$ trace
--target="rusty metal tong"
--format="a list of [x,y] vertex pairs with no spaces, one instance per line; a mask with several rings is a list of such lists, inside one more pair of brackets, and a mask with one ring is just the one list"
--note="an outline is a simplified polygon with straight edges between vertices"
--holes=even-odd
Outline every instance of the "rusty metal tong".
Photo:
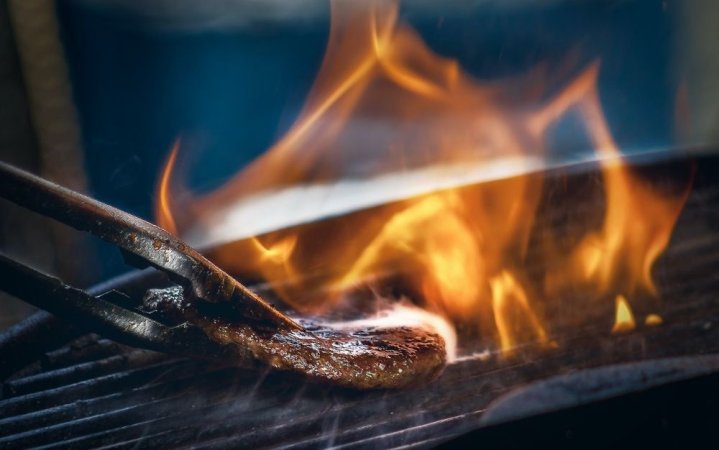
[[444,337],[422,326],[372,327],[356,329],[335,329],[303,318],[301,325],[281,312],[217,267],[188,245],[160,228],[134,216],[11,166],[0,162],[0,196],[27,208],[94,235],[120,248],[129,263],[140,266],[153,266],[166,274],[179,286],[145,291],[144,304],[115,291],[93,296],[0,254],[0,289],[82,327],[129,345],[174,354],[216,360],[226,364],[248,367],[267,366],[304,375],[310,378],[356,389],[398,388],[429,381],[440,374],[447,358]]
[[[0,196],[19,205],[78,229],[92,234],[118,247],[127,256],[125,260],[139,267],[150,265],[167,274],[171,280],[181,286],[199,301],[231,304],[248,322],[275,329],[302,330],[301,326],[216,266],[191,247],[159,227],[128,213],[4,163],[0,161]],[[126,344],[164,352],[196,356],[220,355],[238,351],[210,340],[202,330],[188,323],[170,326],[123,305],[118,293],[113,292],[100,296],[94,296],[0,254],[0,289],[34,305]]]

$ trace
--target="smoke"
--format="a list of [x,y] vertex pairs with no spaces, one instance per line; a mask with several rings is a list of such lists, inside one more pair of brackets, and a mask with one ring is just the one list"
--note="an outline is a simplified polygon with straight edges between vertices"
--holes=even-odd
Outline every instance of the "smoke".
[[457,337],[455,328],[446,318],[406,302],[401,303],[394,303],[388,308],[380,312],[374,317],[349,321],[328,323],[324,324],[334,329],[343,330],[351,330],[371,328],[383,329],[401,327],[407,327],[420,328],[437,334],[444,339],[448,364],[457,361]]

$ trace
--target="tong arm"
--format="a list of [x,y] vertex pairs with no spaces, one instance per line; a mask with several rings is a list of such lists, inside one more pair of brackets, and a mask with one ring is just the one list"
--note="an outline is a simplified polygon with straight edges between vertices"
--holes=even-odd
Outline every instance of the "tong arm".
[[136,312],[117,305],[99,296],[93,296],[82,290],[69,286],[58,279],[42,273],[0,254],[0,273],[4,274],[0,286],[8,293],[71,322],[87,330],[96,332],[124,344],[177,355],[217,359],[221,360],[230,355],[233,361],[243,362],[248,366],[253,360],[249,353],[234,346],[224,346],[213,341],[201,330],[187,323],[174,326],[169,326]]
[[128,213],[4,163],[0,161],[0,196],[26,208],[55,219],[80,230],[88,232],[136,256],[169,275],[175,282],[189,288],[196,297],[209,302],[232,301],[242,310],[244,315],[250,319],[292,329],[302,329],[299,324],[276,309],[238,281],[224,272],[191,247],[159,227]]

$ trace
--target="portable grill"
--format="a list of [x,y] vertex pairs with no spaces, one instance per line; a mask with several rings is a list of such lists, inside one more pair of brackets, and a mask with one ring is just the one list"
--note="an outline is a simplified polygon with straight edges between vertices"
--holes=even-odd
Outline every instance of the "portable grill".
[[[43,309],[0,333],[0,448],[698,448],[714,441],[719,417],[719,152],[717,148],[716,19],[719,8],[709,1],[467,2],[308,0],[287,8],[272,0],[219,2],[163,1],[10,0],[0,4],[0,193],[0,214],[0,291]],[[250,344],[317,332],[305,324],[319,324],[362,345],[385,330],[373,321],[386,306],[413,307],[457,332],[458,354],[438,327],[392,322],[414,348],[430,348],[431,370],[398,372],[419,367],[411,352],[384,353],[388,366],[370,358],[333,377],[314,376],[322,361],[291,367],[283,364],[314,343],[260,357]],[[64,225],[87,231],[119,248],[131,272],[114,279],[121,261]],[[150,217],[149,193],[156,182],[154,225],[128,213]],[[349,343],[329,337],[322,350]],[[119,209],[79,194],[88,190]],[[363,323],[358,335],[343,328],[353,322]],[[162,170],[156,164],[174,140]],[[384,384],[392,373],[403,382]]]
[[[662,325],[609,337],[607,323],[562,331],[555,335],[556,349],[541,349],[529,344],[507,359],[491,352],[467,357],[447,367],[439,380],[419,388],[395,391],[358,392],[305,381],[295,375],[233,368],[227,365],[180,358],[126,347],[41,313],[3,333],[0,343],[0,358],[4,380],[0,410],[0,447],[5,448],[53,447],[104,448],[200,447],[205,448],[254,447],[309,448],[313,447],[390,448],[419,448],[475,442],[502,447],[533,443],[602,447],[609,445],[691,443],[709,435],[719,415],[716,393],[719,341],[716,265],[719,261],[719,233],[716,227],[719,193],[715,178],[716,157],[702,157],[696,165],[695,185],[667,251],[658,262],[657,272],[662,294]],[[93,288],[93,294],[115,289],[132,298],[141,297],[147,289],[167,283],[156,271],[138,271]],[[672,163],[647,165],[642,170],[667,172]],[[560,210],[540,220],[561,220]],[[571,176],[583,180],[594,175],[591,171]]]

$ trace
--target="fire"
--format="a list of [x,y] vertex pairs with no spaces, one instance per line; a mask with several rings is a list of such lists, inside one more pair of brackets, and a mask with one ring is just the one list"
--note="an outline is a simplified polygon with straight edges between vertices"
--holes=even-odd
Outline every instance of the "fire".
[[633,175],[621,159],[621,153],[612,137],[600,106],[596,85],[598,68],[594,66],[578,79],[576,83],[566,91],[567,100],[560,99],[555,104],[562,110],[564,101],[570,102],[578,108],[584,119],[590,136],[601,159],[606,210],[602,227],[599,231],[588,234],[576,250],[570,268],[576,271],[576,277],[592,282],[602,292],[621,287],[623,292],[634,294],[638,289],[657,294],[651,275],[652,266],[668,243],[672,230],[684,203],[686,197],[669,198],[660,195],[645,182]]
[[[592,64],[557,94],[540,102],[534,90],[517,88],[519,82],[481,82],[464,73],[457,62],[432,53],[415,30],[399,21],[397,1],[332,2],[331,30],[324,60],[300,116],[284,137],[217,191],[182,208],[169,201],[168,186],[177,150],[176,144],[161,178],[157,211],[159,223],[172,231],[176,223],[189,224],[178,230],[182,235],[197,237],[229,224],[238,240],[211,253],[217,263],[233,273],[271,282],[282,299],[301,312],[314,312],[333,307],[346,299],[344,293],[361,283],[388,277],[406,287],[406,293],[430,312],[493,338],[504,352],[527,342],[550,343],[543,306],[545,300],[570,286],[582,286],[601,298],[617,298],[617,329],[634,328],[628,299],[635,295],[657,295],[651,268],[666,246],[686,196],[661,195],[625,165],[604,117],[597,88],[599,63]],[[547,154],[547,135],[560,119],[572,115],[579,117],[598,156],[603,179],[603,219],[598,229],[589,229],[570,251],[551,251],[546,257],[555,262],[539,283],[524,269],[541,197],[544,174],[528,169]],[[343,186],[362,186],[345,192],[362,206],[345,215],[329,207],[323,220],[286,227],[259,229],[252,225],[279,211],[253,210],[273,198],[289,198],[293,214],[301,216],[302,208],[321,208],[329,195]],[[516,170],[513,176],[480,183],[475,182],[505,161]],[[368,201],[373,183],[384,188],[380,196],[389,201]],[[459,174],[462,182],[446,182],[446,173]]]
[[[483,274],[482,260],[476,236],[463,220],[460,209],[463,205],[455,192],[438,194],[425,197],[392,216],[362,252],[338,283],[338,288],[348,288],[355,282],[384,269],[395,271],[403,270],[402,265],[409,263],[417,264],[409,272],[424,272],[419,278],[425,298],[434,303],[433,309],[445,310],[450,309],[457,311],[460,315],[468,314],[475,309],[475,303],[480,295],[479,283],[466,283]],[[407,233],[407,230],[426,230],[428,233]]]
[[[500,340],[500,347],[507,352],[516,346],[523,330],[531,332],[540,342],[545,343],[547,339],[546,332],[532,311],[526,294],[523,288],[509,272],[504,271],[499,275],[494,277],[490,282],[493,311]],[[527,323],[523,326],[513,328],[509,320],[515,312],[523,313]]]
[[651,326],[651,327],[660,325],[663,323],[663,319],[657,314],[651,314],[647,315],[644,322],[646,326]]
[[622,333],[631,331],[636,328],[636,323],[631,309],[624,296],[618,295],[615,300],[616,309],[614,325],[612,329],[612,333]]
[[176,159],[180,144],[179,138],[175,142],[165,165],[158,188],[157,203],[157,224],[173,235],[179,234],[177,228],[172,211],[170,196],[170,177],[175,164]]

